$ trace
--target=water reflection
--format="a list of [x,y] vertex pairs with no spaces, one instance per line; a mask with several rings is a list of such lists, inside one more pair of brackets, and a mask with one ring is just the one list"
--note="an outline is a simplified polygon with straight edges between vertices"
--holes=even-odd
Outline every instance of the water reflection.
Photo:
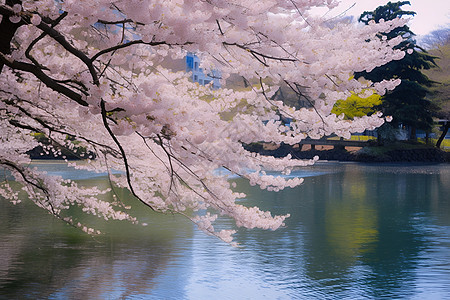
[[[450,294],[450,198],[450,167],[446,165],[366,165],[350,164],[320,164],[312,169],[305,169],[305,183],[299,188],[273,193],[249,186],[243,180],[235,179],[239,189],[244,190],[249,196],[241,201],[248,205],[258,205],[279,214],[291,213],[285,227],[275,232],[239,229],[236,238],[242,248],[232,248],[215,239],[197,231],[185,220],[173,216],[155,215],[145,210],[137,210],[138,216],[150,227],[139,227],[114,223],[104,224],[107,234],[104,238],[94,240],[67,227],[35,208],[15,206],[0,200],[0,298],[54,298],[137,299],[144,298],[167,299],[318,299],[426,298],[443,299]],[[85,184],[102,184],[91,179]]]
[[[17,299],[118,299],[143,295],[148,295],[159,282],[160,275],[175,266],[181,275],[170,279],[174,297],[183,297],[183,287],[185,283],[183,268],[190,266],[190,252],[193,230],[191,223],[180,217],[155,214],[139,207],[132,212],[150,225],[142,227],[118,221],[106,223],[96,219],[97,224],[103,226],[106,236],[92,238],[62,223],[27,201],[16,206],[0,198],[0,298]],[[107,184],[106,179],[95,176],[87,182],[78,181],[80,184],[102,186]],[[122,190],[121,198],[127,199],[126,192]],[[172,294],[169,289],[166,295]]]
[[[267,233],[261,233],[258,240],[249,242],[251,249],[257,251],[260,264],[270,264],[269,271],[278,270],[277,279],[286,285],[299,287],[299,293],[291,296],[305,298],[305,291],[312,297],[337,298],[350,295],[369,298],[393,295],[416,295],[418,291],[416,284],[410,284],[419,280],[418,275],[427,277],[430,270],[441,269],[440,274],[445,273],[450,274],[450,266],[427,264],[429,249],[436,247],[429,242],[436,239],[436,235],[430,235],[429,227],[442,218],[449,219],[449,200],[446,196],[450,185],[448,167],[442,173],[438,172],[431,166],[411,166],[405,170],[398,166],[379,167],[370,165],[364,166],[357,164],[342,164],[328,174],[312,178],[307,178],[301,188],[270,195],[255,188],[250,190],[249,199],[264,199],[276,207],[281,207],[278,213],[290,212],[291,216],[283,233],[272,233],[278,240],[275,244]],[[449,233],[446,229],[445,238],[439,244],[440,248],[449,248]],[[243,243],[258,235],[244,231],[241,235]],[[446,281],[438,290],[450,291],[450,282]],[[446,254],[439,261],[448,259],[450,255]],[[271,242],[264,248],[267,237]],[[426,288],[425,293],[433,292]]]

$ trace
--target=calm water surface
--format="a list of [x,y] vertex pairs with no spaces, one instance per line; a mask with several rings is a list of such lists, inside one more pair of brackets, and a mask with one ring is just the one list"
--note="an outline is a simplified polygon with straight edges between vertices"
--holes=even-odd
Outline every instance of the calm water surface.
[[[238,188],[249,195],[241,201],[248,205],[257,205],[278,214],[291,213],[285,228],[272,232],[257,230],[239,230],[235,237],[242,247],[233,248],[198,231],[190,222],[178,216],[155,214],[140,206],[134,213],[149,226],[145,227],[116,222],[104,222],[93,220],[106,234],[96,240],[67,226],[27,202],[15,206],[0,198],[0,299],[450,299],[450,165],[369,165],[350,163],[321,163],[313,167],[297,171],[292,174],[305,177],[305,183],[297,188],[274,193],[251,187],[243,180],[236,179]],[[98,174],[80,173],[69,170],[61,163],[39,163],[40,167],[52,173],[74,178],[86,185],[108,186],[105,178]]]

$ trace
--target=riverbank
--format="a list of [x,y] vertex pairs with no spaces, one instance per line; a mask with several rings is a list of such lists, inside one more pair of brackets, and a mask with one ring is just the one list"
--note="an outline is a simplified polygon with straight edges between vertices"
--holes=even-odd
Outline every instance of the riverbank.
[[317,155],[321,160],[342,161],[369,162],[430,162],[441,163],[450,162],[450,152],[443,151],[434,147],[419,144],[401,143],[394,143],[384,146],[369,146],[362,148],[338,149],[322,147],[321,149],[304,149],[295,144],[294,146],[283,144],[276,147],[270,147],[259,142],[258,144],[247,145],[246,149],[252,152],[256,152],[265,155],[269,155],[277,157],[284,157],[289,154],[296,159],[310,159]]
[[[305,145],[301,148],[298,144],[293,146],[284,144],[277,146],[271,144],[257,143],[244,146],[248,151],[255,152],[264,155],[268,155],[276,157],[284,157],[289,154],[295,159],[311,159],[315,156],[319,156],[320,160],[339,161],[372,162],[428,162],[441,163],[450,162],[450,152],[443,151],[434,147],[416,143],[398,142],[383,146],[349,147],[336,149],[331,146],[317,146],[315,149]],[[95,153],[87,153],[81,150],[74,154],[67,150],[61,149],[61,153],[55,156],[54,152],[46,151],[41,147],[37,147],[28,153],[32,159],[51,159],[49,160],[59,159],[76,160],[88,158],[95,158]]]

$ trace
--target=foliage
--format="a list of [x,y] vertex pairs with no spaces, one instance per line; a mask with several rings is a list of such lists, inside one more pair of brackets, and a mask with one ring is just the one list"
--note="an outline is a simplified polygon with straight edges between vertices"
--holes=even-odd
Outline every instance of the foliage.
[[361,97],[353,92],[346,100],[338,100],[333,108],[332,113],[335,113],[337,115],[344,114],[346,118],[351,119],[355,117],[360,117],[371,114],[375,112],[375,107],[381,104],[381,96],[377,94],[373,94],[367,97]]
[[431,101],[439,107],[439,111],[437,113],[437,117],[443,118],[450,119],[450,43],[440,46],[434,49],[429,50],[430,53],[438,58],[437,62],[437,66],[428,70],[424,71],[424,72],[429,78],[436,83],[429,89],[431,93],[427,96]]
[[[434,83],[432,87],[429,90],[430,92],[427,97],[432,101],[433,105],[437,107],[435,114],[437,118],[445,120],[450,120],[450,45],[450,41],[449,37],[450,29],[439,31],[439,35],[435,32],[431,34],[434,36],[438,35],[433,44],[437,48],[430,49],[429,52],[438,58],[437,66],[424,72]],[[447,121],[442,128],[441,135],[435,145],[440,148],[450,127],[450,122]],[[446,39],[444,36],[446,33]]]
[[[343,137],[379,126],[385,121],[377,114],[346,121],[330,113],[335,102],[363,89],[370,88],[381,94],[397,85],[399,80],[377,82],[347,80],[355,72],[369,71],[392,60],[404,58],[404,52],[393,48],[402,40],[380,40],[376,35],[404,25],[403,19],[360,27],[348,23],[326,28],[322,19],[308,13],[315,6],[336,7],[337,0],[296,1],[290,0],[237,1],[152,0],[130,1],[99,0],[93,1],[7,0],[0,5],[1,22],[0,27],[0,165],[8,169],[35,203],[66,222],[94,235],[97,231],[79,222],[69,214],[71,206],[80,206],[84,212],[106,218],[136,221],[120,201],[106,202],[95,197],[101,190],[80,188],[72,181],[46,175],[27,167],[30,161],[25,152],[39,144],[29,133],[43,133],[55,143],[63,144],[67,137],[78,141],[97,157],[86,165],[73,164],[78,168],[110,172],[111,188],[127,187],[135,199],[155,211],[178,213],[188,217],[204,231],[231,243],[233,229],[216,230],[212,223],[219,217],[231,217],[237,226],[249,228],[278,229],[288,215],[274,216],[255,207],[245,207],[235,200],[246,196],[233,190],[227,174],[216,170],[221,167],[264,189],[276,191],[299,185],[302,179],[265,175],[267,169],[289,173],[293,167],[313,164],[315,160],[304,161],[261,156],[244,150],[243,145],[261,141],[294,144],[307,137],[316,138],[334,133]],[[170,60],[183,58],[187,52],[197,53],[205,69],[220,69],[224,80],[232,74],[261,84],[248,90],[219,89],[215,90],[190,82],[187,74],[162,68]],[[280,84],[286,85],[309,100],[315,107],[298,109],[271,99]],[[21,202],[21,197],[5,180],[0,189],[1,196],[15,202]],[[289,128],[280,121],[280,115],[292,119]],[[113,169],[121,173],[111,175]]]
[[[413,33],[406,24],[388,33],[380,33],[379,36],[381,40],[387,40],[404,39],[401,43],[396,44],[393,48],[405,50],[408,54],[403,59],[391,62],[368,72],[363,72],[356,74],[370,80],[378,80],[397,78],[402,80],[401,84],[382,98],[381,110],[384,114],[393,116],[393,121],[392,126],[396,127],[400,124],[410,126],[413,130],[417,129],[430,130],[433,123],[432,115],[433,113],[431,103],[425,98],[428,92],[427,87],[431,86],[431,81],[422,72],[422,70],[430,69],[435,63],[435,57],[429,54],[417,45]],[[406,15],[411,16],[416,14],[411,11],[405,11],[400,8],[404,5],[410,4],[408,0],[394,3],[390,2],[383,6],[378,7],[374,12],[365,12],[361,15],[359,20],[367,25],[371,22],[382,23],[386,21],[401,18]]]

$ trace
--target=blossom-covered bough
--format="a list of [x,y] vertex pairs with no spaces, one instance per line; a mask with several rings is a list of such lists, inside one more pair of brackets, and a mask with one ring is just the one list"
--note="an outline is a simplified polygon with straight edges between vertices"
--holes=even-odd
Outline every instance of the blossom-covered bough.
[[[79,206],[87,213],[110,219],[126,219],[137,222],[121,204],[99,200],[100,189],[79,187],[72,181],[46,175],[28,167],[30,159],[26,152],[39,144],[34,133],[44,134],[53,144],[73,149],[75,140],[96,158],[85,164],[70,163],[78,167],[110,174],[111,187],[126,187],[140,201],[154,211],[179,213],[188,217],[204,231],[231,243],[233,230],[216,231],[212,224],[217,217],[232,217],[238,226],[276,230],[288,216],[274,216],[255,207],[246,207],[234,201],[245,196],[235,191],[225,175],[216,170],[222,168],[249,180],[250,184],[276,191],[301,184],[302,179],[268,176],[264,170],[275,170],[288,174],[294,167],[313,164],[317,159],[307,161],[263,156],[246,151],[242,145],[254,142],[297,143],[306,137],[315,138],[333,134],[344,137],[380,126],[385,120],[378,114],[350,120],[330,113],[335,101],[346,98],[351,92],[375,91],[381,94],[397,85],[397,81],[375,83],[353,79],[352,73],[373,69],[405,54],[392,48],[401,40],[381,40],[376,33],[391,30],[405,21],[397,20],[360,27],[350,24],[327,26],[326,21],[311,14],[310,9],[319,6],[335,7],[338,3],[334,0],[222,0],[89,0],[0,1],[1,22],[0,27],[0,163],[21,185],[21,191],[4,177],[0,186],[0,196],[19,203],[24,193],[39,206],[72,225],[94,234],[98,232],[79,222],[68,214],[69,207]],[[163,68],[164,62],[183,58],[187,52],[196,52],[205,68],[220,69],[224,81],[231,73],[257,83],[247,89],[234,90],[229,88],[215,90],[190,81],[184,72],[174,72]],[[296,109],[271,99],[279,84],[286,84],[312,104],[311,108]],[[292,119],[289,128],[281,122],[280,115]]]

